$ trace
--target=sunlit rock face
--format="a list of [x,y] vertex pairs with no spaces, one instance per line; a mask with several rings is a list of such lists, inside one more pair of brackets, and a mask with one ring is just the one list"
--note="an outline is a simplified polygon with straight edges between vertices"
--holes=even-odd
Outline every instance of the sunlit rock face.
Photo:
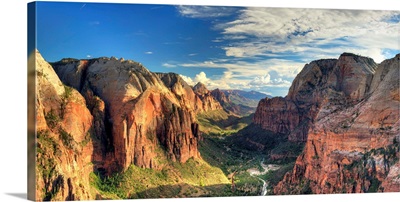
[[206,112],[208,110],[213,110],[222,109],[222,107],[220,103],[214,98],[211,91],[209,91],[203,83],[199,82],[193,88],[194,93],[202,100],[203,106],[202,106]]
[[93,117],[86,106],[86,101],[77,90],[64,86],[50,64],[45,61],[37,50],[35,54],[30,56],[30,60],[35,60],[36,74],[36,128],[37,132],[36,149],[36,200],[89,200],[95,198],[90,191],[89,173],[93,171],[93,166],[91,165],[93,150],[93,144],[90,138]]
[[[286,97],[282,98],[265,99],[261,100],[254,116],[254,122],[263,128],[278,133],[288,134],[290,141],[299,142],[305,142],[307,139],[307,135],[310,128],[319,116],[323,116],[341,108],[349,104],[353,104],[358,102],[365,98],[367,94],[371,91],[372,79],[378,65],[372,59],[348,53],[344,53],[337,59],[327,59],[317,60],[305,65],[301,72],[297,75],[292,84]],[[326,105],[330,107],[323,107]]]
[[[343,54],[328,74],[325,85],[326,89],[319,89],[322,100],[317,103],[316,111],[308,130],[305,148],[302,153],[297,159],[293,170],[287,173],[284,178],[274,189],[275,194],[329,193],[394,192],[400,191],[399,168],[400,147],[399,146],[400,134],[399,66],[400,55],[376,65],[371,59],[350,54]],[[297,95],[289,94],[287,98],[293,99]],[[295,92],[292,85],[291,92]]]
[[179,75],[172,74],[152,73],[139,63],[133,61],[113,58],[99,58],[90,60],[82,60],[66,59],[53,64],[54,68],[64,83],[78,89],[87,100],[88,106],[94,117],[93,129],[97,140],[94,145],[98,152],[93,155],[95,167],[113,171],[126,169],[131,164],[146,168],[161,169],[165,158],[174,161],[184,162],[193,157],[200,157],[197,148],[199,135],[198,126],[195,119],[195,112],[207,110],[202,101]]

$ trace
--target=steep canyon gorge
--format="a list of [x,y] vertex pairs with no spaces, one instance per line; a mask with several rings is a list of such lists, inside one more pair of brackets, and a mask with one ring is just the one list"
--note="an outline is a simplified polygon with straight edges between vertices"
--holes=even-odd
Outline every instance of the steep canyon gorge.
[[[199,120],[199,115],[212,114],[219,117],[227,117],[225,122],[232,124],[255,111],[250,125],[243,129],[230,130],[239,133],[230,135],[240,137],[240,143],[247,143],[257,151],[268,150],[268,137],[286,137],[285,141],[302,146],[300,154],[295,156],[294,166],[287,171],[273,189],[271,194],[392,192],[400,192],[400,129],[399,54],[378,64],[369,58],[345,52],[337,59],[322,59],[307,63],[294,80],[286,97],[266,97],[260,100],[256,108],[232,102],[232,93],[219,89],[209,90],[201,83],[191,87],[176,73],[153,73],[137,62],[112,57],[81,60],[69,58],[49,64],[37,51],[30,57],[35,59],[36,73],[36,122],[37,138],[36,167],[36,200],[83,200],[115,198],[93,187],[93,173],[103,176],[112,176],[116,173],[131,172],[136,169],[144,169],[140,172],[154,172],[175,180],[177,184],[188,183],[170,165],[183,169],[183,165],[210,167],[205,161],[222,169],[212,174],[202,173],[205,177],[216,176],[215,181],[231,190],[227,175],[231,176],[233,186],[235,170],[226,169],[218,159],[218,155],[224,156],[237,147],[216,142],[212,143],[223,149],[216,151],[207,151],[204,128],[204,119]],[[243,132],[252,128],[257,127],[269,135],[258,135],[263,140],[253,139]],[[197,182],[200,186],[217,184],[202,178]],[[271,161],[282,157],[269,153],[261,153]],[[181,184],[177,193],[193,189]],[[178,196],[198,196],[197,192],[191,190],[190,194]],[[237,150],[241,158],[245,152]],[[134,197],[150,197],[138,194]],[[217,138],[225,142],[224,136]],[[247,159],[253,159],[251,152]],[[240,162],[240,168],[247,163]]]

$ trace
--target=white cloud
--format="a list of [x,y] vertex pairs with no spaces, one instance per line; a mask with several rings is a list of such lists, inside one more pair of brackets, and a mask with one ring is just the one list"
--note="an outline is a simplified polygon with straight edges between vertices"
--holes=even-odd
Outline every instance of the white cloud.
[[240,78],[231,71],[226,71],[221,75],[215,75],[210,78],[207,76],[205,72],[201,72],[197,74],[193,78],[184,75],[180,75],[188,84],[193,86],[199,82],[205,84],[208,89],[211,90],[218,88],[221,89],[231,89],[252,90],[256,90],[265,92],[269,92],[270,90],[274,91],[275,88],[290,88],[291,82],[282,78],[271,78],[271,75],[267,73],[263,76],[257,76],[253,78]]
[[[234,11],[240,14],[234,19],[230,18],[228,22],[220,19],[214,21],[214,30],[218,30],[222,36],[219,36],[211,42],[220,43],[219,47],[225,51],[225,58],[194,62],[177,64],[182,67],[193,68],[204,68],[223,69],[224,73],[220,75],[213,75],[209,77],[199,74],[192,79],[193,83],[201,78],[208,82],[208,87],[214,85],[242,89],[251,89],[266,92],[279,92],[280,96],[286,93],[292,81],[305,64],[317,59],[330,58],[337,58],[342,52],[349,52],[373,58],[378,63],[390,56],[386,50],[399,50],[398,39],[400,20],[394,16],[400,16],[400,11],[347,10],[329,9],[271,8],[253,7]],[[195,18],[218,17],[218,11],[212,11],[205,7],[192,7],[180,7],[180,12],[183,16]]]
[[269,74],[265,74],[267,75],[256,77],[255,77],[253,81],[250,82],[250,84],[255,85],[253,84],[258,85],[264,85],[269,84],[271,83],[271,79]]
[[176,65],[167,63],[163,63],[162,66],[165,67],[169,68],[178,67]]
[[186,17],[195,18],[209,18],[222,17],[232,15],[233,12],[235,12],[236,8],[232,7],[212,6],[201,6],[179,5],[181,6],[177,6],[177,8],[181,15]]
[[148,52],[145,52],[145,54],[152,54],[154,53],[150,51],[146,51]]
[[205,66],[206,65],[213,66],[215,65],[213,61],[204,61]]
[[193,79],[191,77],[183,75],[180,75],[182,79],[188,83],[190,85],[195,85],[199,82],[203,83],[209,90],[212,90],[217,88],[224,89],[231,89],[231,88],[225,80],[230,78],[230,73],[224,72],[225,73],[221,76],[217,76],[213,79],[207,77],[206,73],[202,71],[198,75],[197,73]]
[[342,10],[301,9],[285,8],[248,8],[241,11],[240,16],[236,19],[223,25],[216,25],[226,37],[222,39],[231,40],[236,37],[248,36],[249,40],[236,42],[227,47],[223,47],[227,56],[240,57],[249,57],[260,56],[273,53],[290,53],[302,56],[307,56],[314,59],[320,59],[313,56],[323,51],[328,57],[336,56],[348,50],[369,56],[378,62],[384,59],[383,48],[394,49],[398,49],[398,37],[400,22],[389,22],[388,19],[392,16],[399,15],[400,11]]
[[292,82],[279,78],[271,79],[271,75],[267,74],[263,76],[256,77],[250,82],[249,83],[250,86],[255,87],[290,87],[291,83]]
[[183,63],[178,65],[182,67],[193,68],[207,68],[226,69],[225,73],[228,71],[231,78],[247,78],[251,80],[255,77],[261,75],[274,71],[278,76],[290,79],[294,79],[297,74],[303,67],[305,63],[303,62],[294,62],[289,60],[279,59],[272,59],[268,60],[264,60],[252,62],[248,62],[237,60],[221,60],[209,61],[190,63]]
[[203,72],[201,72],[195,76],[194,80],[196,83],[200,82],[204,84],[207,84],[210,80],[211,79],[207,78],[206,74]]
[[187,55],[190,56],[192,57],[193,56],[199,55],[196,53],[191,53]]
[[187,84],[192,85],[192,86],[196,84],[190,77],[180,74],[180,76]]

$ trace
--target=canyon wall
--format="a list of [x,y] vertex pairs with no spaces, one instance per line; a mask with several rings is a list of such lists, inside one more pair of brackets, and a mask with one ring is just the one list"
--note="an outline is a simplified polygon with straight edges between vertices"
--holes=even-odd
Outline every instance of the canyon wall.
[[36,72],[36,133],[37,137],[36,142],[36,200],[89,200],[95,197],[90,190],[89,173],[93,171],[92,161],[91,157],[93,152],[93,144],[91,140],[92,130],[91,130],[93,118],[90,112],[86,107],[86,102],[79,92],[72,88],[66,86],[61,82],[51,66],[43,59],[39,52],[36,51],[35,55],[30,58],[35,60]]
[[[318,65],[320,70],[327,69],[325,73],[318,74],[308,71],[309,65],[307,65],[295,80],[286,99],[292,100],[297,104],[299,111],[306,108],[310,109],[307,113],[311,121],[308,125],[305,148],[298,158],[292,171],[287,173],[284,178],[274,189],[274,194],[341,193],[385,192],[400,191],[399,167],[400,149],[400,126],[399,65],[400,55],[376,65],[371,59],[346,53],[341,55],[335,65]],[[311,74],[315,81],[323,81],[312,84],[305,84],[302,78],[308,78]],[[309,86],[308,90],[304,91],[300,86]]]
[[[306,142],[308,131],[315,121],[319,113],[326,113],[320,108],[327,104],[334,108],[357,102],[364,98],[369,91],[373,75],[378,65],[370,58],[359,56],[349,53],[344,53],[337,59],[327,59],[317,60],[305,65],[301,72],[298,74],[292,83],[287,96],[283,98],[277,97],[264,99],[259,102],[254,118],[254,123],[261,126],[262,128],[276,133],[288,135],[289,140],[295,142]],[[334,110],[329,110],[325,112],[328,114]]]
[[190,88],[178,75],[172,74],[152,73],[139,63],[128,60],[113,58],[101,58],[90,60],[81,60],[65,59],[52,65],[63,82],[79,90],[89,103],[89,107],[94,115],[94,128],[97,138],[96,148],[102,151],[94,155],[95,167],[113,171],[126,169],[131,163],[140,167],[160,169],[167,159],[174,161],[184,162],[192,157],[199,157],[197,146],[199,135],[198,126],[195,119],[195,113],[200,110],[208,110],[204,108],[197,108],[198,104],[202,102],[193,92]]

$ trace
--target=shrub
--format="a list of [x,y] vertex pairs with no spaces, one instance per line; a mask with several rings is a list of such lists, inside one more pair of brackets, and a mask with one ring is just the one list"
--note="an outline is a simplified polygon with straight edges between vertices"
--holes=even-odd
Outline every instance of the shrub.
[[95,187],[99,190],[104,192],[113,193],[117,195],[118,197],[123,198],[127,198],[126,194],[120,186],[124,181],[124,175],[119,173],[116,173],[112,175],[108,176],[104,176],[102,175],[98,172],[94,173],[90,173],[91,183],[91,185]]
[[62,96],[63,99],[69,99],[72,94],[73,88],[68,86],[64,85],[64,90],[65,90],[63,95]]
[[64,129],[60,128],[59,131],[60,137],[63,144],[63,145],[69,149],[73,149],[73,145],[74,141],[73,136],[72,138],[71,134],[67,133]]
[[45,120],[48,126],[53,129],[54,128],[55,128],[60,120],[59,116],[55,113],[53,109],[52,109],[47,113],[45,115]]
[[64,90],[65,88],[63,95],[61,97],[60,110],[61,118],[65,118],[64,117],[66,106],[67,105],[72,94],[73,88],[68,86],[64,85]]

